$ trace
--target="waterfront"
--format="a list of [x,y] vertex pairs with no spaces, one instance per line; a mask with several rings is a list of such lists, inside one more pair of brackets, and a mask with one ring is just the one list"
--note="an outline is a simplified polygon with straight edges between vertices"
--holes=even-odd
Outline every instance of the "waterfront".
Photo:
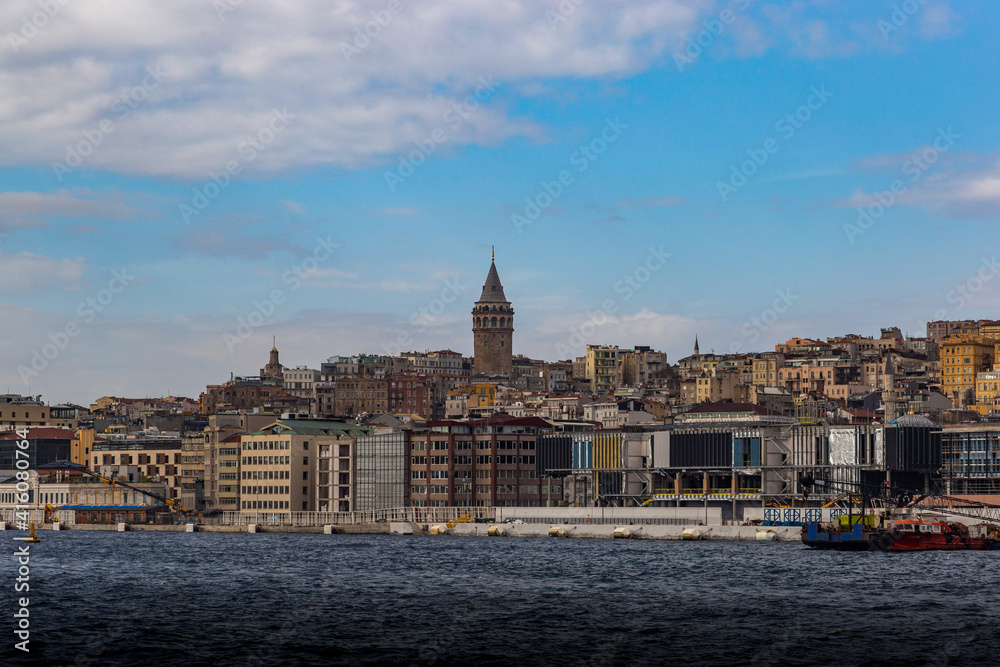
[[[898,554],[816,552],[795,543],[698,542],[435,537],[50,532],[32,549],[31,656],[14,655],[15,664],[60,665],[242,665],[360,663],[431,664],[745,664],[762,665],[865,664],[955,665],[995,663],[1000,640],[995,623],[1000,597],[1000,565],[995,554],[976,552]],[[3,609],[15,608],[11,586],[4,586]],[[12,581],[14,567],[8,559],[7,576]]]

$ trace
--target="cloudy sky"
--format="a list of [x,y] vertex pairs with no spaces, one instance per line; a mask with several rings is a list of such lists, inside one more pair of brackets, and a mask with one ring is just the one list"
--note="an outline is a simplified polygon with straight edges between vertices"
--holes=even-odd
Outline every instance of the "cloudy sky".
[[0,5],[0,390],[86,404],[101,395],[196,395],[208,384],[259,371],[276,336],[284,364],[316,367],[330,355],[450,348],[471,355],[470,311],[488,272],[491,246],[516,315],[515,352],[549,360],[581,354],[586,343],[654,346],[676,362],[699,335],[702,351],[764,350],[793,335],[875,334],[885,325],[920,335],[927,319],[1000,317],[996,226],[1000,201],[1000,52],[994,47],[1000,7],[986,0],[721,2],[695,0],[438,2],[307,0],[265,3],[219,0],[44,3],[8,0]]

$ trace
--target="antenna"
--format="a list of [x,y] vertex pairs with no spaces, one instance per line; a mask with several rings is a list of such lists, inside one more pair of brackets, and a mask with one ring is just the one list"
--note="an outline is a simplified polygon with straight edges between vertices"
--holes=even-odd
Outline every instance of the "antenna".
[[491,246],[491,262],[495,262],[495,246]]

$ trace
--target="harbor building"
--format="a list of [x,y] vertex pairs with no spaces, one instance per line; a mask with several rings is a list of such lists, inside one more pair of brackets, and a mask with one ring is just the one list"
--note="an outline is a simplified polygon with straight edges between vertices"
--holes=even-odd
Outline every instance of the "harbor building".
[[962,425],[945,428],[942,432],[942,475],[946,495],[956,495],[971,496],[982,502],[996,504],[1000,495],[1000,424],[978,424],[974,425]]
[[[343,487],[350,488],[351,481],[340,485],[340,472],[349,474],[350,442],[341,436],[367,434],[368,429],[340,422],[313,420],[280,419],[252,434],[241,436],[240,485],[240,511],[316,511],[319,501],[317,480],[319,469],[319,453],[323,451],[324,473],[337,475],[332,481],[328,478],[323,487],[328,508]],[[341,446],[348,446],[346,453],[342,453]],[[341,461],[348,461],[342,468]]]
[[157,438],[155,439],[126,439],[95,442],[92,449],[90,469],[107,478],[116,477],[128,483],[141,482],[165,482],[168,488],[167,497],[173,500],[181,501],[183,476],[182,478],[183,452],[181,438]]
[[354,444],[355,477],[354,498],[354,510],[367,510],[404,507],[409,505],[408,461],[410,445],[410,431],[397,430],[391,432],[358,436]]

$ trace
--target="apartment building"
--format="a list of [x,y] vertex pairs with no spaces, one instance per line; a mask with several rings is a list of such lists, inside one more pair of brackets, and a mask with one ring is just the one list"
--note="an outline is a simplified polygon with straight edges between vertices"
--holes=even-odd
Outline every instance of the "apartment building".
[[536,438],[551,428],[550,423],[535,417],[518,418],[501,416],[481,420],[428,422],[424,431],[415,432],[410,435],[409,504],[420,507],[431,506],[545,506],[546,502],[558,498],[541,483],[536,468]]
[[977,403],[976,396],[977,374],[992,370],[995,350],[994,341],[977,336],[953,335],[942,340],[940,344],[941,383],[944,395],[951,399],[955,408],[974,407]]
[[631,350],[621,350],[616,346],[588,345],[586,346],[585,365],[586,378],[590,381],[590,390],[595,394],[604,393],[610,393],[621,384],[620,379],[621,375],[619,365],[624,354]]
[[348,376],[339,378],[335,381],[334,398],[334,414],[339,417],[352,417],[365,413],[381,414],[389,411],[389,380],[385,378],[373,378],[361,376]]
[[388,406],[387,411],[398,414],[416,414],[426,419],[432,417],[435,405],[434,398],[434,389],[430,375],[393,375],[388,378]]

